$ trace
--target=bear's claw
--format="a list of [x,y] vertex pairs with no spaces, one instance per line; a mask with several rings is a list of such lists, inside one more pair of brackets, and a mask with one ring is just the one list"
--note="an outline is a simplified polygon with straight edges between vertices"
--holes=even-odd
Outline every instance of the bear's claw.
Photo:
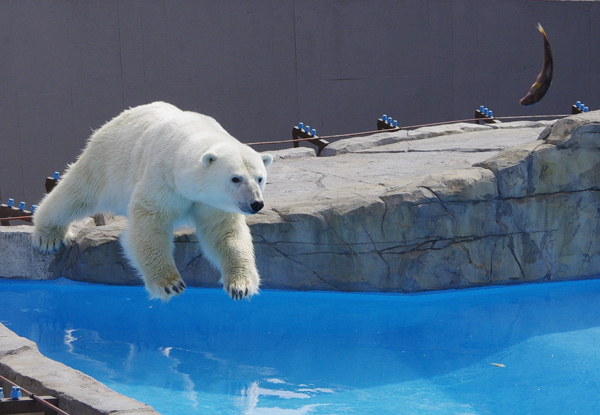
[[71,242],[69,237],[62,229],[58,228],[44,229],[46,230],[41,231],[35,228],[32,237],[32,245],[43,253],[57,253],[63,245],[68,247]]
[[240,300],[244,298],[250,299],[248,288],[246,286],[245,290],[242,288],[236,288],[236,287],[229,285],[226,290],[230,296],[233,300]]
[[179,284],[175,285],[173,285],[172,289],[178,294],[183,293],[186,287],[182,280]]
[[185,283],[184,283],[177,274],[177,277],[172,279],[165,284],[165,282],[151,284],[147,282],[146,287],[152,298],[159,298],[164,301],[170,300],[173,296],[177,296],[183,293],[186,287]]

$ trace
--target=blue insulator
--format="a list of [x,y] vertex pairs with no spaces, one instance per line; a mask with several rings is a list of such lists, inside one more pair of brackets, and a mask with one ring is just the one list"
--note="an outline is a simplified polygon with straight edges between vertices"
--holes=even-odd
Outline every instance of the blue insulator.
[[483,109],[485,110],[482,112],[486,115],[490,114],[489,113],[489,109],[487,107]]
[[54,172],[53,177],[54,180],[58,180],[60,176],[59,173],[60,172]]
[[16,386],[13,386],[11,391],[10,396],[13,399],[18,399],[22,396],[20,387]]
[[302,130],[304,125],[303,126],[303,122],[299,122],[298,125],[298,129]]
[[310,126],[306,125],[304,128],[304,131],[308,133],[310,130]]
[[387,115],[385,114],[383,114],[382,119],[382,121],[387,122]]
[[387,124],[391,125],[393,123],[393,119],[392,117],[388,117],[387,122]]
[[4,398],[3,389],[4,388],[0,387],[0,400]]
[[316,129],[312,129],[310,133],[310,134],[314,136],[315,134],[316,136]]
[[493,117],[493,112],[494,111],[490,110],[488,112],[489,117]]
[[393,120],[392,126],[395,127],[397,127],[398,123],[398,122],[397,120]]
[[589,112],[589,109],[586,105],[583,110],[583,112]]
[[482,104],[479,109],[479,111],[483,113],[485,108]]
[[578,109],[579,108],[581,104],[581,101],[577,101],[575,105]]
[[10,198],[9,197],[7,204],[7,206],[12,207],[14,207],[14,199]]
[[20,202],[18,206],[18,209],[23,210],[27,207],[26,206],[25,202]]
[[36,208],[37,210],[37,205],[33,204],[31,206],[30,212],[31,210],[31,213],[35,213]]

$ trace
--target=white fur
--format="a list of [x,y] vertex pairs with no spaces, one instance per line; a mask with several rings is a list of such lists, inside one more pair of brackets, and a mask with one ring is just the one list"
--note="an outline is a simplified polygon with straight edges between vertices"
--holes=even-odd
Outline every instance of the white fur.
[[141,275],[151,296],[166,300],[183,292],[185,286],[177,270],[172,256],[174,227],[181,222],[191,222],[195,227],[204,254],[221,272],[221,283],[232,298],[249,298],[259,290],[259,276],[256,268],[251,235],[243,215],[256,213],[263,205],[262,193],[267,177],[266,168],[272,161],[271,155],[258,153],[229,135],[213,118],[193,112],[184,112],[169,104],[157,102],[127,110],[107,123],[92,135],[85,149],[51,193],[43,199],[34,216],[35,229],[32,240],[34,246],[45,252],[56,252],[63,243],[68,245],[72,237],[68,228],[72,221],[100,212],[109,212],[128,215],[128,226],[121,239],[125,254]]

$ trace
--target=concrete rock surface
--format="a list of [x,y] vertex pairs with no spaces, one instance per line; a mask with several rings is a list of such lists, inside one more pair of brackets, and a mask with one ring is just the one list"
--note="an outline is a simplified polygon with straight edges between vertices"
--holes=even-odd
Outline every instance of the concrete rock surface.
[[49,359],[40,354],[35,343],[18,336],[0,323],[0,372],[5,377],[31,392],[40,395],[50,395],[58,398],[58,407],[73,415],[161,415],[149,406],[120,394],[81,372]]
[[[588,278],[600,273],[599,247],[600,112],[591,112],[551,122],[523,122],[482,125],[461,123],[340,140],[327,147],[323,157],[315,157],[313,148],[302,148],[279,151],[270,171],[265,196],[267,207],[257,215],[246,218],[252,230],[263,287],[300,290],[323,290],[408,292],[522,282]],[[29,246],[30,226],[0,228],[0,247],[11,254],[0,256],[0,275],[6,278],[52,279],[62,276],[75,280],[119,284],[142,284],[123,257],[117,240],[125,222],[118,219],[105,226],[82,226],[73,245],[53,256],[40,255]],[[217,287],[220,274],[205,261],[192,230],[179,230],[175,236],[175,259],[187,285]]]

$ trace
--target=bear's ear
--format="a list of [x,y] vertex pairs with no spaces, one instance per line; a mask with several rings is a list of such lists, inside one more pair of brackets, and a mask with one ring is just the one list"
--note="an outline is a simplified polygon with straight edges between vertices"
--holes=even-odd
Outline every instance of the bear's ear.
[[201,159],[203,164],[206,166],[209,166],[212,162],[216,161],[217,157],[216,154],[215,154],[211,152],[208,152],[204,154]]
[[272,163],[273,159],[272,155],[264,153],[262,154],[261,155],[262,159],[265,166],[266,167],[267,167]]

